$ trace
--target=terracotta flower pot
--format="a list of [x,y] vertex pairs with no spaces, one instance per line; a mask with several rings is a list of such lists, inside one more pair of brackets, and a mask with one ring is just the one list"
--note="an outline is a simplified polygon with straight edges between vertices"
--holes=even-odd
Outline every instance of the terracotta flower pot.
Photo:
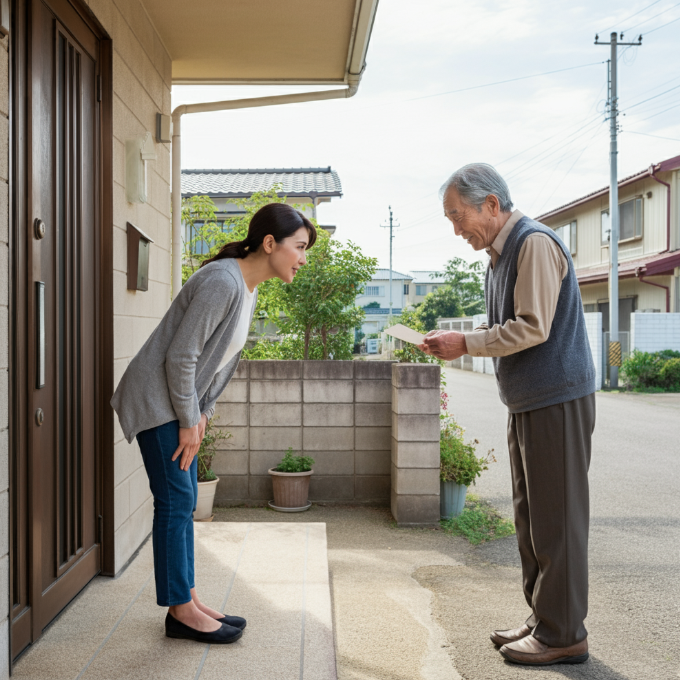
[[314,471],[309,471],[297,473],[278,472],[272,467],[268,472],[272,477],[274,500],[269,505],[274,509],[286,512],[292,512],[307,510],[311,504],[308,500],[310,477]]
[[203,482],[198,482],[198,494],[196,510],[193,515],[194,520],[206,520],[212,516],[212,511],[216,489],[219,478],[214,480]]

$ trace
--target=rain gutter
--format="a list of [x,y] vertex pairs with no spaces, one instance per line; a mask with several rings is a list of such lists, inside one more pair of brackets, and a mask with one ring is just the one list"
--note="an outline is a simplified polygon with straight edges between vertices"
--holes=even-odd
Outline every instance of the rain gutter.
[[250,108],[347,98],[353,97],[357,93],[361,79],[366,66],[365,59],[377,8],[378,0],[358,0],[352,41],[348,56],[345,80],[346,88],[322,91],[223,101],[180,105],[173,110],[172,115],[173,130],[172,135],[172,288],[173,300],[182,288],[181,201],[181,119],[183,115]]
[[659,179],[654,173],[660,170],[660,165],[655,166],[651,165],[648,171],[650,177],[666,187],[667,208],[666,211],[666,248],[663,252],[669,252],[671,244],[671,184]]

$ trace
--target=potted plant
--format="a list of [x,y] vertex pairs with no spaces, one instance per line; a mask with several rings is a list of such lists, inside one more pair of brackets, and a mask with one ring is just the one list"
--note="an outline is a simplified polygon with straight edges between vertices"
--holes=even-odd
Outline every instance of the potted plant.
[[315,461],[309,456],[295,455],[293,449],[289,447],[279,465],[268,470],[272,478],[274,500],[269,502],[269,506],[275,510],[283,512],[300,512],[309,508],[312,504],[308,501],[310,477],[313,473],[311,468]]
[[213,517],[212,511],[217,484],[220,480],[212,469],[212,463],[217,451],[217,442],[231,438],[231,433],[214,427],[211,420],[207,424],[204,436],[197,454],[198,497],[196,510],[193,515],[194,521],[211,521]]
[[450,414],[444,414],[441,421],[440,444],[440,514],[442,519],[448,519],[460,515],[464,507],[468,488],[484,470],[488,469],[489,463],[497,461],[493,455],[493,449],[488,452],[486,457],[477,457],[476,452],[476,446],[480,443],[476,439],[466,444],[464,440],[464,431]]

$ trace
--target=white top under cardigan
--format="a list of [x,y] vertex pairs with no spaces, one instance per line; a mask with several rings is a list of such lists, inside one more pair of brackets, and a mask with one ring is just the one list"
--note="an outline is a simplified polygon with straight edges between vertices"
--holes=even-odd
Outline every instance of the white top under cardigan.
[[250,325],[253,312],[253,308],[257,287],[251,292],[248,288],[244,279],[244,297],[240,313],[237,324],[230,342],[224,355],[217,369],[216,373],[223,369],[232,358],[243,349],[247,340]]

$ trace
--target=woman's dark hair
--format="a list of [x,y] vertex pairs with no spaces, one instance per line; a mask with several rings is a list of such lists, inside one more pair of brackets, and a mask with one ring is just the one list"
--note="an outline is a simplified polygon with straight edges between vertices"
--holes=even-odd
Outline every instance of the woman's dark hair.
[[213,261],[225,258],[237,258],[241,259],[258,250],[267,235],[272,235],[277,243],[292,235],[302,227],[306,228],[310,239],[305,249],[310,249],[314,245],[317,236],[315,227],[308,218],[288,204],[280,203],[272,203],[264,206],[257,211],[251,219],[247,236],[244,240],[231,242],[224,245],[215,256],[202,262],[201,267]]

